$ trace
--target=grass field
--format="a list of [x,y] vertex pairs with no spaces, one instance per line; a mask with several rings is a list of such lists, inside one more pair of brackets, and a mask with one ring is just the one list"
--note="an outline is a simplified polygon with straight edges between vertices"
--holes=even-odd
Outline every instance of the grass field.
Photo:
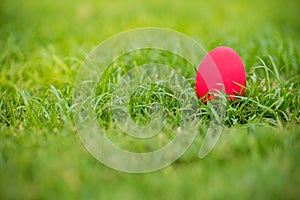
[[[267,0],[191,1],[152,1],[114,0],[110,1],[48,0],[41,1],[27,0],[14,1],[2,0],[0,8],[0,199],[299,199],[300,169],[300,23],[299,17],[300,4],[298,0]],[[170,166],[158,171],[144,174],[129,174],[116,171],[107,167],[99,162],[86,151],[77,134],[72,111],[72,90],[77,74],[84,59],[93,48],[108,37],[125,30],[148,26],[168,28],[185,33],[200,43],[208,50],[218,46],[229,46],[237,51],[243,59],[247,73],[247,88],[244,97],[228,104],[223,134],[213,151],[204,159],[198,159],[199,144],[205,134],[208,116],[203,114],[203,125],[195,141],[183,156]],[[111,119],[111,113],[101,104],[98,109],[98,117],[106,126],[111,139],[128,148],[140,148],[140,146],[131,146],[130,140],[120,141],[120,133]],[[193,78],[194,74],[186,68],[178,69],[189,78]],[[163,98],[168,107],[176,105],[167,103],[168,98]],[[132,104],[138,104],[139,97]],[[206,105],[199,105],[205,111]]]

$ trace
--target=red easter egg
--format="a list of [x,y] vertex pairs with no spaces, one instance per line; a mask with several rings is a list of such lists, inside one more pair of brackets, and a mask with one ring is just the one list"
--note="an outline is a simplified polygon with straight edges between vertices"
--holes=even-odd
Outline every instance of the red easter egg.
[[[225,93],[229,95],[229,100],[234,100],[236,95],[242,96],[244,94],[246,83],[246,74],[244,65],[239,55],[232,49],[228,47],[222,46],[223,47],[218,47],[209,52],[204,58],[200,64],[196,76],[196,81],[195,85],[198,98],[203,98],[204,102],[205,102],[214,98],[213,93],[217,91],[223,92],[225,88]],[[210,92],[210,94],[207,93]]]

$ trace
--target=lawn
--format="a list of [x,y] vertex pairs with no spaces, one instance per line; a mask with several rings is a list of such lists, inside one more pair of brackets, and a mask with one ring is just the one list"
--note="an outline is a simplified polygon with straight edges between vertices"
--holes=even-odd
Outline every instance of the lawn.
[[[298,199],[300,194],[300,24],[299,16],[300,6],[299,0],[264,0],[194,1],[190,0],[180,1],[152,1],[114,0],[110,1],[48,0],[41,1],[29,0],[12,1],[2,0],[0,8],[0,199]],[[209,51],[218,46],[229,46],[238,52],[245,64],[247,76],[247,85],[245,96],[227,104],[225,123],[221,137],[212,152],[203,159],[199,159],[198,153],[210,119],[207,106],[199,101],[199,107],[203,114],[199,119],[202,124],[194,141],[185,154],[171,165],[155,172],[140,174],[132,174],[117,171],[106,166],[91,156],[80,141],[74,121],[72,94],[76,77],[85,58],[99,43],[113,35],[126,30],[142,27],[159,27],[173,29],[190,36]],[[123,148],[133,151],[141,152],[166,144],[166,140],[172,138],[172,131],[166,131],[162,139],[151,140],[149,144],[139,144],[123,134],[116,125],[108,105],[113,84],[124,70],[147,61],[157,63],[164,62],[172,66],[189,80],[192,88],[196,69],[186,65],[184,60],[173,60],[171,55],[164,53],[154,59],[145,52],[135,54],[116,62],[113,66],[121,66],[122,70],[112,67],[105,79],[95,91],[96,95],[105,94],[96,109],[98,119],[109,138]],[[132,96],[131,107],[131,114],[137,123],[148,123],[149,119],[144,113],[147,109],[134,109],[145,98],[149,104],[153,100],[145,97],[147,90],[140,89]],[[166,97],[166,92],[160,97],[165,108],[172,109],[179,104]],[[170,116],[167,127],[171,130],[176,128],[177,120],[176,116]]]

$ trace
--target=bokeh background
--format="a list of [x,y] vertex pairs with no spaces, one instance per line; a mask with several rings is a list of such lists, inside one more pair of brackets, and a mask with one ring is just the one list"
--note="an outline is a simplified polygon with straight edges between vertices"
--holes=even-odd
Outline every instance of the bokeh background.
[[[22,80],[30,77],[32,83],[50,83],[54,81],[60,82],[64,81],[68,83],[73,81],[81,60],[99,43],[108,37],[125,30],[148,26],[168,28],[182,32],[194,38],[209,50],[217,46],[226,45],[235,49],[242,57],[248,70],[257,60],[256,56],[279,55],[285,59],[281,64],[293,62],[295,59],[299,59],[297,51],[289,48],[289,43],[298,42],[300,25],[298,14],[300,10],[299,1],[295,0],[287,1],[279,0],[253,1],[241,0],[219,1],[215,0],[211,1],[167,1],[128,1],[50,1],[46,0],[39,2],[27,0],[23,1],[8,1],[4,0],[1,4],[1,44],[4,53],[7,45],[12,49],[8,53],[13,55],[1,54],[12,59],[5,62],[14,62],[8,64],[18,65],[17,61],[26,60],[26,64],[31,66],[16,67],[19,77],[13,73],[10,78],[15,84],[24,86]],[[68,65],[65,70],[65,76],[61,77],[61,68],[57,56],[61,59],[65,59]],[[32,74],[32,71],[36,71],[44,74]],[[42,66],[43,70],[34,70]],[[78,59],[78,64],[73,60]],[[300,71],[294,66],[294,70]]]

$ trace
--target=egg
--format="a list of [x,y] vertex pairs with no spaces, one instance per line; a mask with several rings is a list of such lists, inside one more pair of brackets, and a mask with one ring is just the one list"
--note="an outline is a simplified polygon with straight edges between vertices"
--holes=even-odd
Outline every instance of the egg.
[[212,50],[204,57],[199,66],[197,71],[196,78],[195,87],[197,95],[200,98],[205,102],[215,98],[214,93],[224,91],[228,96],[230,100],[235,100],[237,96],[243,96],[245,91],[246,83],[246,73],[244,65],[240,57],[234,50],[230,48],[225,46],[221,46],[216,48]]

